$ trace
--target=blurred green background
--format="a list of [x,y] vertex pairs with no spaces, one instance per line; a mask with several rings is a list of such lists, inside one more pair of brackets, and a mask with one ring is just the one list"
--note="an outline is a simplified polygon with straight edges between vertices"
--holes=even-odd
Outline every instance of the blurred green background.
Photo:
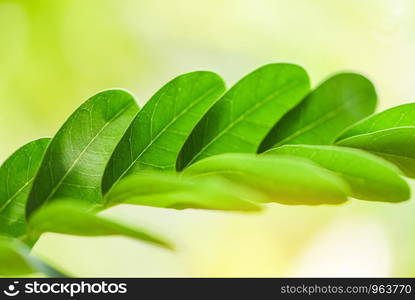
[[[76,107],[94,93],[106,88],[121,87],[133,91],[141,105],[159,88],[174,76],[193,70],[212,70],[223,76],[229,86],[245,74],[264,64],[272,62],[294,62],[308,69],[314,86],[332,73],[343,71],[356,71],[368,76],[376,85],[382,109],[415,100],[415,2],[411,0],[285,0],[239,0],[177,1],[147,0],[0,0],[0,162],[28,140],[53,134]],[[348,204],[337,207],[292,207],[273,205],[263,214],[224,213],[188,210],[182,211],[143,207],[122,206],[104,213],[123,221],[148,227],[174,241],[179,249],[173,253],[123,238],[82,238],[51,234],[44,235],[33,251],[77,276],[415,276],[415,200],[400,204],[385,204],[351,200]]]

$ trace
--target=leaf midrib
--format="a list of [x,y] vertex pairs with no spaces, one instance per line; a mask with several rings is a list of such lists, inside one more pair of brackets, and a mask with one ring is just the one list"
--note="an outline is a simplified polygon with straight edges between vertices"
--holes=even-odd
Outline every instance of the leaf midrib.
[[24,183],[11,197],[7,199],[5,203],[0,208],[0,213],[4,211],[19,194],[22,191],[33,181],[35,176],[32,176],[32,178]]
[[[76,165],[81,159],[88,149],[95,141],[106,128],[115,120],[132,106],[135,103],[130,103],[130,104],[126,106],[123,110],[121,110],[102,126],[102,127],[91,140],[85,147],[74,161],[70,167],[65,173],[46,198],[44,202],[45,205],[54,195],[60,187],[66,178],[71,172]],[[51,141],[50,146],[52,146],[52,142]]]
[[[168,123],[163,127],[160,131],[150,142],[138,155],[117,179],[111,186],[115,186],[127,173],[136,163],[147,150],[160,138],[162,134],[163,134],[177,121],[186,113],[191,109],[198,104],[206,97],[214,91],[215,91],[216,87],[217,86],[214,86],[201,95],[193,102],[187,107],[178,114]],[[131,148],[131,142],[130,144],[130,150]]]
[[[399,110],[394,108],[399,108],[400,111],[403,107],[414,106],[414,103],[408,103],[400,106],[394,107],[384,111],[376,115],[370,116],[364,119],[357,123],[351,128],[344,132],[342,136],[339,137],[339,140],[348,138],[359,135],[366,134],[389,129],[396,128],[415,127],[415,124],[407,125],[397,126],[402,119],[407,118],[407,114],[411,114],[414,112],[409,110],[400,112],[399,119],[394,119],[393,121],[397,125],[391,125],[385,128],[375,128],[377,123],[382,123],[386,116],[390,113],[392,114]],[[362,132],[365,128],[369,128],[367,130]],[[357,132],[353,133],[353,130],[357,130]]]
[[415,126],[396,126],[398,127],[393,127],[382,129],[364,133],[356,134],[351,136],[345,137],[347,138],[340,139],[336,141],[336,144],[339,144],[345,141],[350,140],[354,138],[373,135],[380,132],[386,132],[398,129],[414,129],[415,131]]
[[[336,143],[338,145],[343,146],[345,146],[341,144],[345,141],[353,140],[353,139],[361,137],[368,137],[368,136],[376,134],[380,132],[385,132],[394,130],[399,129],[411,129],[415,130],[415,126],[402,126],[400,127],[394,127],[385,129],[357,135],[351,136],[347,138],[341,140]],[[394,153],[378,151],[367,148],[361,148],[353,146],[346,145],[346,147],[363,149],[364,150],[371,152],[378,153],[379,155],[384,154],[397,157],[399,158],[414,159],[415,161],[415,157],[408,156],[396,154]]]

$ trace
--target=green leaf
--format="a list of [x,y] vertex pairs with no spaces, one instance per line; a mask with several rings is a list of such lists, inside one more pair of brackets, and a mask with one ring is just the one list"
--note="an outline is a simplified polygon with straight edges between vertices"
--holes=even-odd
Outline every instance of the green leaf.
[[355,198],[367,200],[390,202],[398,202],[408,200],[410,196],[410,190],[408,185],[400,176],[399,170],[393,165],[376,156],[360,150],[342,147],[332,146],[292,145],[287,145],[269,150],[263,154],[273,154],[297,156],[308,159],[333,172],[343,178],[351,186],[351,196]]
[[279,119],[301,101],[304,96],[309,92],[309,78],[304,69],[296,65],[288,64],[271,64],[262,67],[244,77],[223,96],[209,111],[198,124],[186,142],[180,154],[177,164],[177,169],[181,170],[188,165],[206,157],[223,153],[237,152],[256,153],[260,144],[263,139]]
[[228,210],[243,211],[256,211],[261,210],[261,207],[251,201],[264,201],[263,196],[247,188],[232,183],[221,178],[197,179],[182,177],[168,173],[141,173],[124,179],[111,190],[106,197],[109,206],[123,203],[167,208],[182,209],[190,208],[203,209]]
[[32,185],[33,179],[38,169],[47,146],[50,141],[50,138],[43,138],[28,143],[19,149],[6,160],[0,168],[0,235],[5,235],[13,237],[18,237],[25,234],[26,230],[25,211],[26,204],[30,189]]
[[339,145],[363,149],[369,151],[386,159],[397,165],[408,177],[415,177],[415,148],[414,144],[415,138],[415,103],[409,103],[403,105],[397,106],[374,115],[367,118],[347,129],[341,136],[336,143]]
[[275,126],[262,143],[260,149],[260,153],[274,146],[279,146],[285,144],[331,144],[342,131],[347,127],[373,112],[376,106],[377,98],[375,90],[371,82],[361,75],[350,73],[342,73],[334,76],[325,81],[305,98],[303,102],[282,118]]
[[113,185],[127,175],[134,174],[144,169],[152,169],[173,170],[179,153],[186,139],[197,123],[223,92],[225,88],[223,81],[219,76],[211,72],[192,72],[175,78],[159,90],[146,104],[138,114],[115,150],[106,169],[103,181],[102,189],[105,194]]
[[210,157],[200,161],[190,166],[183,171],[184,175],[189,176],[205,176],[220,175],[239,184],[245,185],[263,193],[267,196],[267,201],[293,205],[339,204],[347,200],[346,194],[348,191],[348,186],[344,181],[333,173],[303,159],[272,156],[270,155],[258,156],[251,154],[223,154]]
[[27,205],[27,214],[29,215],[43,204],[55,199],[64,197],[77,198],[96,206],[100,205],[102,201],[100,185],[103,172],[113,150],[130,123],[138,109],[133,97],[127,92],[120,90],[107,90],[96,95],[89,99],[74,112],[57,133],[50,143],[34,181]]
[[346,130],[338,139],[339,140],[358,135],[372,133],[377,131],[399,127],[410,127],[415,126],[415,103],[402,104],[404,105],[397,106],[376,114],[368,117],[355,124]]
[[30,255],[30,249],[16,240],[6,239],[0,238],[0,276],[5,276],[12,277],[26,275],[30,275],[36,273],[44,274],[50,277],[68,277],[64,274],[40,259]]
[[415,127],[397,127],[395,128],[386,129],[368,133],[349,137],[341,140],[336,143],[337,145],[347,147],[357,148],[365,150],[382,157],[397,165],[408,177],[415,177]]
[[149,233],[145,230],[137,228],[130,227],[94,214],[88,211],[88,207],[86,207],[81,203],[76,203],[80,200],[59,199],[59,200],[44,206],[33,214],[29,220],[29,234],[36,239],[43,233],[47,232],[51,232],[71,235],[88,236],[107,236],[116,235],[123,236],[151,243],[155,245],[167,248],[172,249],[171,245],[163,239]]

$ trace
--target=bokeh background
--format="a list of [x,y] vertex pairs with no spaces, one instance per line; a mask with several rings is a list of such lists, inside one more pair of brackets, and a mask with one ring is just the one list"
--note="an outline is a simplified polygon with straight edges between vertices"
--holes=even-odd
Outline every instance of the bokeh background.
[[[415,2],[411,0],[284,0],[208,0],[204,1],[188,0],[0,0],[0,162],[27,141],[42,136],[51,136],[76,107],[94,93],[106,88],[121,87],[133,91],[141,105],[159,88],[174,76],[193,70],[212,70],[223,76],[229,86],[245,74],[264,64],[272,62],[294,62],[308,69],[314,86],[331,74],[341,71],[356,71],[368,76],[376,85],[380,101],[378,110],[415,100]],[[191,210],[183,211],[144,207],[122,206],[104,213],[114,218],[140,226],[146,226],[176,242],[178,250],[174,253],[124,238],[83,238],[52,234],[43,236],[33,251],[77,276],[415,276],[415,199],[401,204],[385,204],[351,200],[348,204],[336,207],[293,207],[273,205],[263,214],[224,213]]]

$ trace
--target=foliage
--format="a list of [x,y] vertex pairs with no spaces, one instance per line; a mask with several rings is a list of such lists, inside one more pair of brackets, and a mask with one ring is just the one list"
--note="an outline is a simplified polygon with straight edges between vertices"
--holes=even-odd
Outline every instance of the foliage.
[[121,235],[172,250],[172,244],[143,228],[136,228],[101,217],[98,212],[118,204],[143,205],[174,209],[205,209],[231,211],[257,212],[271,202],[289,205],[331,205],[345,203],[349,197],[371,201],[398,202],[410,199],[410,190],[400,170],[406,175],[415,177],[415,158],[414,154],[415,110],[413,104],[404,105],[373,115],[377,99],[375,89],[369,80],[359,74],[347,73],[334,75],[311,92],[307,73],[303,68],[292,64],[269,64],[250,73],[227,91],[222,79],[215,73],[202,71],[188,73],[177,77],[161,88],[140,110],[132,95],[122,90],[108,90],[91,97],[74,112],[52,138],[43,138],[26,144],[9,157],[0,168],[0,274],[8,276],[42,273],[48,276],[65,276],[62,272],[28,253],[44,232],[89,236]]

